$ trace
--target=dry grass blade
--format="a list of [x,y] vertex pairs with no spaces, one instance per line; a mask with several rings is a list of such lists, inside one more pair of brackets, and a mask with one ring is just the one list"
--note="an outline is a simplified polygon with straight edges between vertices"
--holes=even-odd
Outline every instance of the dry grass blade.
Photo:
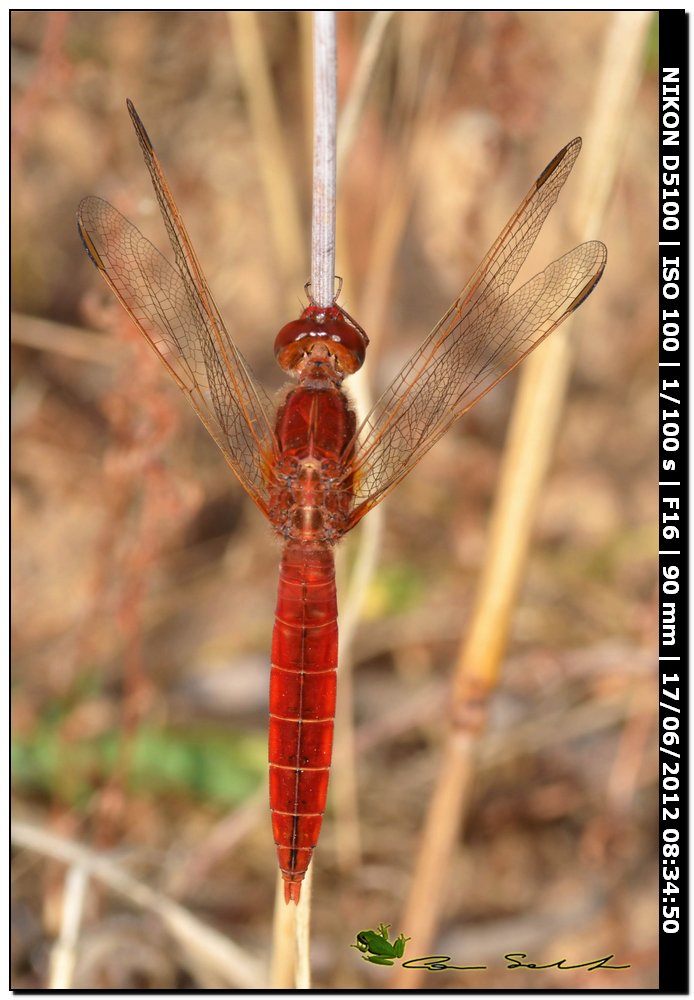
[[114,337],[103,334],[91,334],[80,328],[15,313],[11,316],[11,339],[13,344],[41,351],[55,353],[74,360],[113,366],[122,363],[123,351],[121,343]]
[[311,989],[310,960],[310,926],[313,868],[309,867],[303,884],[301,897],[296,909],[296,964],[295,989]]
[[441,39],[436,65],[432,66],[422,52],[427,40],[426,25],[428,14],[421,14],[423,21],[418,32],[412,21],[406,19],[399,22],[402,52],[400,65],[404,67],[423,66],[416,87],[411,71],[401,73],[399,80],[405,95],[400,99],[404,107],[405,126],[390,138],[400,146],[403,155],[397,159],[397,166],[389,172],[382,171],[380,182],[380,209],[378,225],[370,244],[365,288],[362,293],[360,315],[373,333],[371,358],[376,353],[377,337],[385,327],[395,263],[412,205],[417,180],[431,152],[431,136],[435,130],[448,81],[454,54],[454,38],[444,35]]
[[275,990],[310,989],[310,922],[312,879],[313,867],[310,866],[303,881],[300,900],[296,906],[286,904],[284,896],[284,883],[279,872],[277,878],[273,926],[273,947],[270,974],[270,988]]
[[[492,516],[488,553],[467,637],[462,647],[456,671],[452,710],[453,727],[447,741],[437,783],[428,812],[408,900],[401,923],[412,938],[412,953],[425,954],[430,950],[441,913],[451,856],[466,812],[477,741],[484,726],[487,702],[497,683],[508,634],[509,624],[530,540],[538,495],[545,475],[569,375],[570,357],[567,325],[525,364],[502,467],[497,502]],[[585,131],[586,146],[597,151],[587,166],[582,196],[575,202],[578,236],[584,237],[586,225],[598,229],[621,151],[621,143],[607,140],[620,132],[634,97],[650,13],[635,17],[632,11],[627,32],[620,15],[615,15],[603,52],[601,73],[596,86],[596,108]],[[410,969],[395,976],[396,987],[416,988]],[[608,116],[602,99],[609,87],[621,97],[610,103]],[[592,205],[597,190],[598,205]]]
[[642,76],[641,56],[654,12],[648,11],[638,12],[617,12],[611,19],[601,84],[604,89],[594,108],[587,142],[583,150],[583,170],[579,179],[581,183],[573,207],[572,220],[575,231],[582,239],[586,233],[594,233],[606,210],[629,125],[629,116],[623,110],[631,105]]
[[273,942],[271,955],[269,987],[274,990],[288,990],[294,988],[296,952],[295,948],[297,911],[296,906],[285,905],[284,896],[284,883],[280,871],[277,872],[273,923]]
[[311,263],[311,296],[318,306],[331,307],[335,297],[336,159],[336,129],[337,111],[336,82],[336,36],[335,11],[315,11],[313,17],[314,112],[313,117],[313,173]]
[[369,585],[378,565],[381,549],[384,521],[382,508],[378,507],[360,526],[356,550],[346,586],[344,603],[340,615],[340,667],[338,679],[339,696],[335,722],[334,772],[332,802],[336,817],[335,838],[338,863],[342,871],[352,870],[359,864],[361,856],[361,842],[358,809],[358,787],[356,765],[357,754],[353,712],[354,694],[352,667],[352,647]]
[[296,290],[305,282],[305,243],[297,190],[290,171],[291,158],[287,155],[281,122],[259,24],[257,11],[228,11],[228,17],[239,70],[249,105],[252,126],[256,139],[262,177],[275,246],[283,281],[283,288],[287,290],[287,307],[293,311],[296,307]]
[[374,77],[378,59],[381,53],[386,31],[395,11],[375,11],[370,21],[364,39],[350,92],[340,115],[337,145],[337,165],[338,171],[343,167],[354,141],[365,104],[370,85]]
[[52,990],[66,990],[72,987],[77,954],[77,948],[84,909],[84,904],[89,881],[87,871],[80,864],[70,867],[67,875],[63,897],[63,909],[60,934],[51,954],[49,982],[48,988]]
[[14,822],[12,832],[12,840],[15,845],[81,868],[84,872],[125,897],[132,903],[157,915],[182,948],[203,963],[207,969],[223,978],[230,986],[248,989],[263,988],[262,966],[252,957],[213,928],[207,926],[178,904],[126,873],[110,858],[90,850],[74,842],[23,822]]

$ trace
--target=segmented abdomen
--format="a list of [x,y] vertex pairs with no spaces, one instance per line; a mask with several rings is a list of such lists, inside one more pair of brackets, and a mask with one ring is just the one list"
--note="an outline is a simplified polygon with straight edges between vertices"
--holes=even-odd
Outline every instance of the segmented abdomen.
[[295,542],[286,543],[281,563],[276,614],[273,636],[270,687],[269,759],[270,767],[270,801],[274,833],[287,901],[298,901],[301,885],[319,835],[326,800],[332,748],[338,647],[337,610],[333,550],[328,544],[313,541]]

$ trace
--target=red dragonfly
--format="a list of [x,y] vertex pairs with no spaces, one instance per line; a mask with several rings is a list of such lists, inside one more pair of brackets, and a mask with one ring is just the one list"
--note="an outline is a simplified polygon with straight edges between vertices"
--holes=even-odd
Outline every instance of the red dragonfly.
[[386,390],[360,426],[342,387],[343,378],[361,368],[369,341],[365,333],[335,301],[327,308],[311,301],[299,318],[282,327],[274,343],[277,362],[294,380],[275,407],[251,372],[223,324],[149,137],[131,102],[127,105],[148,168],[176,261],[173,267],[135,227],[106,201],[90,196],[79,204],[78,228],[88,254],[198,414],[244,488],[270,522],[283,543],[272,650],[269,738],[270,801],[274,834],[287,902],[296,902],[319,835],[326,800],[332,748],[338,642],[333,546],[400,482],[447,429],[508,374],[589,296],[603,275],[606,247],[596,240],[578,246],[511,293],[509,289],[580,153],[580,137],[567,144],[542,172],[458,298]]

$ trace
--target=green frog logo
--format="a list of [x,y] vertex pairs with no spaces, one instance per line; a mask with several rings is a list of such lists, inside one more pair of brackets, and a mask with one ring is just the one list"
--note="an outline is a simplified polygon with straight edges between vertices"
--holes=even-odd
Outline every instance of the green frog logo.
[[395,960],[403,957],[406,943],[410,938],[401,934],[393,941],[389,941],[389,931],[390,925],[380,924],[378,931],[370,930],[360,931],[356,936],[356,943],[350,946],[358,949],[362,954],[363,959],[374,964],[392,966]]

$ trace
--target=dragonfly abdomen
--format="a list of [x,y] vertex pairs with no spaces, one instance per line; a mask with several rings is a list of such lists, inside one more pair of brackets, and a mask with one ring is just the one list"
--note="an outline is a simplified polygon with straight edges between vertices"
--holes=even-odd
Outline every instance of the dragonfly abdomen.
[[298,901],[301,885],[319,835],[326,800],[332,748],[338,648],[337,607],[333,551],[331,545],[321,542],[289,542],[285,547],[281,563],[272,651],[269,742],[270,798],[274,834],[287,900]]

